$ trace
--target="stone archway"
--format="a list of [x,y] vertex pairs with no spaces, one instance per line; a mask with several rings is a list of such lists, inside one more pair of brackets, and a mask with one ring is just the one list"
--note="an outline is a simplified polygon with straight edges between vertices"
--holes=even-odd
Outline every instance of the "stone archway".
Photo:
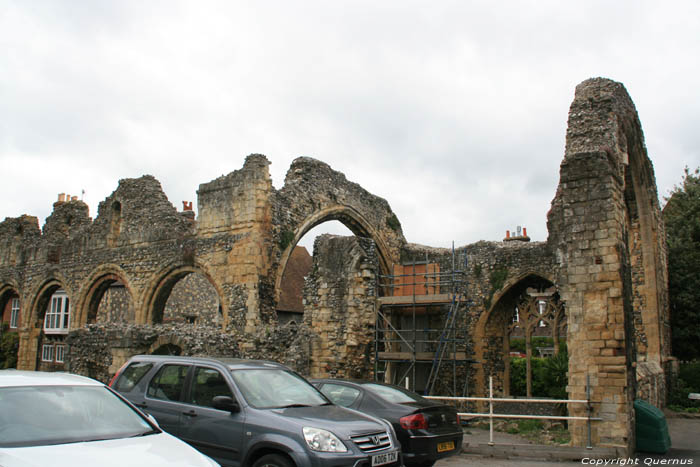
[[515,311],[523,301],[523,296],[527,296],[528,289],[543,291],[555,287],[549,274],[539,272],[529,271],[519,275],[505,283],[493,296],[490,308],[480,316],[474,331],[474,350],[475,360],[482,363],[476,369],[476,390],[480,393],[485,393],[489,376],[494,376],[494,389],[505,395],[510,394],[510,337]]
[[[123,270],[115,265],[105,265],[98,268],[85,283],[84,289],[80,294],[76,308],[75,318],[77,327],[102,321],[107,322],[133,322],[135,317],[135,306],[133,293],[130,285]],[[99,313],[101,308],[109,315],[100,320]],[[109,300],[108,304],[101,305],[104,298]]]
[[19,348],[19,341],[18,332],[22,327],[22,308],[20,295],[15,285],[8,284],[0,286],[0,327],[0,337],[2,338],[3,352],[0,356],[0,369],[7,368],[16,368]]
[[[218,300],[218,304],[216,312],[221,315],[221,319],[214,322],[207,322],[202,324],[222,326],[226,321],[227,317],[222,311],[228,309],[222,299],[223,295],[211,275],[207,273],[205,269],[197,265],[191,266],[186,265],[171,268],[164,272],[158,275],[158,278],[151,281],[151,286],[148,290],[148,298],[145,303],[145,309],[143,310],[140,319],[137,315],[137,322],[152,324],[161,324],[165,315],[166,307],[169,297],[178,283],[190,275],[197,275],[203,277],[205,282],[211,287]],[[192,319],[191,323],[195,323]]]
[[361,238],[368,238],[373,240],[377,246],[380,272],[387,274],[390,270],[390,264],[387,262],[391,257],[388,252],[388,248],[367,220],[363,218],[361,214],[351,207],[345,206],[334,206],[315,213],[303,222],[294,233],[289,245],[283,250],[277,271],[275,283],[276,299],[279,299],[280,287],[285,270],[290,257],[295,247],[305,234],[318,225],[328,221],[335,220],[340,222],[353,232],[354,235]]
[[[18,299],[21,303],[21,298],[18,287],[14,284],[5,284],[0,286],[0,322],[10,322],[11,316],[6,316],[8,305],[11,305],[13,299]],[[17,322],[16,328],[22,327],[21,314],[16,320]]]
[[391,209],[387,201],[368,192],[355,183],[348,181],[345,175],[332,169],[328,164],[308,157],[302,157],[294,160],[287,173],[284,186],[277,194],[274,205],[273,218],[277,227],[275,235],[280,251],[279,260],[275,262],[274,274],[275,300],[279,298],[280,285],[288,259],[297,243],[304,235],[315,226],[330,220],[338,220],[358,237],[372,239],[376,245],[379,267],[381,271],[388,274],[393,264],[398,263],[401,249],[406,243],[399,221]]
[[[65,279],[61,279],[60,276],[53,276],[43,282],[34,295],[27,324],[28,328],[28,348],[24,355],[25,362],[21,363],[23,368],[46,371],[63,371],[66,346],[64,339],[70,329],[75,328],[72,292],[65,285]],[[48,326],[52,331],[47,330],[46,315],[50,310],[56,315]],[[61,294],[60,298],[55,294]]]
[[183,339],[173,335],[169,335],[165,336],[161,336],[148,348],[147,354],[152,355],[164,355],[177,356],[182,355],[183,349],[185,346]]

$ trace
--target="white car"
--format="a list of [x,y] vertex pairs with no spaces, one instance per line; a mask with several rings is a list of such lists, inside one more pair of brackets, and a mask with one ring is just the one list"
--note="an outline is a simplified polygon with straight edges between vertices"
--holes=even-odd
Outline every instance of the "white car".
[[103,384],[85,377],[64,373],[33,372],[12,370],[0,370],[0,467],[78,467],[82,466],[121,467],[127,466],[170,467],[214,467],[220,465],[187,444],[162,431],[155,423]]

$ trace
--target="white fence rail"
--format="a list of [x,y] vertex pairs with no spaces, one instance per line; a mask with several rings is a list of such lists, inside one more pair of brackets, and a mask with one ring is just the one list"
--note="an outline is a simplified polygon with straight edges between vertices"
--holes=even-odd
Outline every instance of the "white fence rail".
[[[450,401],[483,402],[489,402],[489,413],[481,413],[459,412],[459,417],[482,417],[489,418],[490,432],[489,445],[493,445],[493,420],[496,418],[544,419],[553,420],[583,420],[587,421],[588,435],[587,449],[592,449],[591,438],[591,422],[603,420],[599,418],[592,417],[592,408],[590,400],[590,386],[587,380],[587,399],[583,400],[553,399],[493,398],[493,379],[489,376],[489,397],[458,397],[436,396],[423,396],[427,399]],[[555,403],[578,404],[586,404],[588,416],[565,416],[543,415],[509,414],[493,414],[493,402],[520,403]]]

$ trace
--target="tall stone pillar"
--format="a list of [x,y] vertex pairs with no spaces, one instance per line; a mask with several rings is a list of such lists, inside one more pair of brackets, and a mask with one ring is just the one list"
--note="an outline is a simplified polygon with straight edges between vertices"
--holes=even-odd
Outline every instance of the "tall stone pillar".
[[274,191],[269,172],[269,162],[265,156],[253,154],[247,157],[243,168],[205,184],[201,184],[198,191],[198,236],[223,243],[223,248],[215,249],[203,256],[202,260],[209,264],[216,276],[220,278],[224,289],[231,295],[224,298],[230,304],[229,309],[224,311],[224,319],[227,328],[235,327],[253,333],[261,322],[269,321],[274,313],[272,287],[268,283],[275,280],[269,278],[272,246],[271,210],[270,199]]
[[[658,241],[659,226],[658,204],[649,203],[656,195],[653,169],[646,153],[641,128],[634,105],[623,86],[610,80],[597,78],[585,81],[578,86],[569,114],[566,153],[560,169],[560,183],[548,217],[549,243],[560,264],[559,285],[568,320],[569,378],[568,392],[571,399],[586,399],[588,383],[595,416],[603,419],[592,424],[592,444],[614,446],[630,451],[634,448],[634,413],[632,403],[637,394],[636,368],[639,357],[638,343],[644,334],[656,343],[653,349],[659,349],[659,319],[648,318],[667,314],[660,300],[640,300],[640,296],[651,297],[650,291],[665,290],[665,262],[654,263],[654,258],[665,258]],[[587,422],[572,422],[570,426],[573,443],[580,446],[588,444]],[[647,274],[646,281],[635,271],[643,261],[647,271],[659,270],[659,274]],[[571,404],[570,415],[586,416],[586,408]],[[637,314],[647,317],[646,321],[634,320]],[[638,248],[637,242],[647,242],[644,248]],[[641,351],[646,359],[647,346]]]

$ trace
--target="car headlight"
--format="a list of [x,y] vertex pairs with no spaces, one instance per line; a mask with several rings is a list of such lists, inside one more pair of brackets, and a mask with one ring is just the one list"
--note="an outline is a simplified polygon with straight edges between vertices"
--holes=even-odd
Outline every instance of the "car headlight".
[[347,447],[332,433],[326,430],[310,427],[303,427],[303,432],[304,438],[309,448],[315,451],[326,452],[347,452]]

